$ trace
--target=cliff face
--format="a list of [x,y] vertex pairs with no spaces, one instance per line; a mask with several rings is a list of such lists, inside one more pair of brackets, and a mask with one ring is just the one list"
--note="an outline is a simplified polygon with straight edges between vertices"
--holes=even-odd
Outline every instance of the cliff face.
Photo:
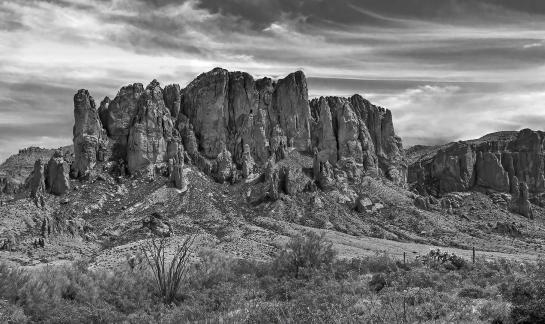
[[528,129],[526,129],[508,136],[488,136],[478,140],[453,143],[444,147],[433,153],[414,160],[409,167],[408,179],[409,185],[425,196],[429,194],[438,196],[449,192],[469,190],[475,188],[482,188],[502,192],[510,193],[519,197],[519,192],[525,192],[534,203],[544,206],[545,202],[545,165],[544,161],[545,139],[545,133]]
[[406,169],[404,161],[401,139],[395,135],[392,119],[390,111],[373,105],[359,95],[355,95],[350,98],[331,97],[315,99],[310,102],[313,117],[312,128],[313,139],[312,146],[317,147],[319,152],[323,152],[320,157],[322,163],[326,161],[333,164],[343,159],[352,159],[370,173],[384,176],[399,184],[406,183]]
[[[36,160],[48,161],[55,152],[55,149],[47,149],[36,147],[31,147],[19,150],[18,154],[15,154],[9,157],[5,162],[0,165],[0,196],[13,196],[18,194],[25,190],[29,186],[28,178],[33,172]],[[72,148],[70,147],[59,148],[68,159],[71,154]]]
[[[358,95],[348,98],[331,97],[309,100],[305,75],[299,71],[275,82],[268,78],[256,80],[250,74],[217,68],[199,76],[182,90],[179,85],[168,85],[163,89],[155,80],[144,89],[141,84],[133,84],[122,88],[114,99],[105,98],[96,112],[93,100],[86,90],[80,90],[74,99],[76,125],[74,131],[75,159],[75,176],[81,176],[95,161],[104,156],[113,160],[123,159],[127,164],[130,173],[134,173],[153,164],[167,162],[179,152],[168,152],[175,147],[184,152],[185,158],[219,181],[231,181],[253,174],[254,169],[262,170],[269,159],[282,160],[291,149],[310,156],[317,151],[320,161],[335,165],[342,160],[351,160],[363,170],[371,174],[384,176],[400,184],[406,182],[406,168],[400,139],[395,134],[390,111],[373,105]],[[109,152],[100,153],[100,147],[108,147]]]

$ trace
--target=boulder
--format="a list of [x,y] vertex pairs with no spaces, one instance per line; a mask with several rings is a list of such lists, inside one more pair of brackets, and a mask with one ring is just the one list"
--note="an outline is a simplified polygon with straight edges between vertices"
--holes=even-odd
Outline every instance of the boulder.
[[418,208],[424,210],[429,210],[430,208],[429,202],[425,197],[419,196],[414,200],[414,205]]
[[164,218],[160,213],[155,212],[142,220],[142,227],[147,228],[153,233],[158,236],[163,237],[169,237],[172,233],[172,229],[170,224]]
[[356,209],[359,213],[363,213],[370,212],[373,208],[374,204],[370,198],[362,196],[363,197],[359,197],[356,201]]

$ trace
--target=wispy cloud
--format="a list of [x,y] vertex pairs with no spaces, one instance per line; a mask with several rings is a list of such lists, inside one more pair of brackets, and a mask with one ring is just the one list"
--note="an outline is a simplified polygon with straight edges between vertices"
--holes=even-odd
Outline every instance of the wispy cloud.
[[134,82],[146,83],[155,77],[164,83],[176,82],[184,85],[201,72],[220,66],[233,70],[245,70],[257,76],[282,76],[296,69],[303,69],[309,78],[311,96],[362,94],[393,111],[397,130],[407,143],[433,143],[481,135],[489,131],[530,127],[539,128],[544,115],[539,109],[545,87],[545,50],[543,34],[545,30],[545,3],[528,0],[439,1],[435,0],[338,0],[58,0],[5,0],[0,3],[0,148],[0,159],[24,146],[33,145],[59,146],[71,141],[72,95],[78,88],[88,88],[98,101],[105,95],[113,96],[122,85]]

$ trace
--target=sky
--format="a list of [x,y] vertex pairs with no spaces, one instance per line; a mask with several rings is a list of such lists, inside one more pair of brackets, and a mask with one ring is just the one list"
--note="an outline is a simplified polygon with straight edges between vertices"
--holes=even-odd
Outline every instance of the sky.
[[360,94],[375,104],[392,110],[396,131],[403,139],[405,147],[417,144],[436,144],[477,137],[498,130],[545,129],[545,1],[537,0],[207,0],[0,0],[0,161],[26,146],[58,147],[72,143],[73,95],[81,88],[87,88],[98,103],[107,95],[113,98],[121,86],[137,82],[148,84],[154,77],[163,84],[178,83],[183,87],[201,73],[217,67],[248,72],[257,77],[280,78],[296,70],[303,70],[307,76],[310,96]]

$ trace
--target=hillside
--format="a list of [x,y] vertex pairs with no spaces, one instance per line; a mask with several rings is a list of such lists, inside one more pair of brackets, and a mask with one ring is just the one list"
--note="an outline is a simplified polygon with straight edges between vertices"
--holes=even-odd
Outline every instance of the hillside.
[[[418,190],[409,191],[406,181],[408,164],[410,181],[415,163],[430,160],[457,143],[434,147],[415,146],[404,153],[400,138],[395,135],[392,114],[357,95],[350,98],[328,97],[308,100],[305,76],[300,71],[276,82],[267,78],[256,80],[244,73],[215,69],[200,76],[185,88],[173,84],[163,88],[155,80],[145,88],[140,83],[122,87],[113,100],[107,97],[98,106],[87,90],[81,90],[74,96],[74,154],[68,146],[59,154],[43,149],[23,150],[1,166],[6,173],[23,178],[33,172],[20,196],[30,197],[7,202],[1,207],[0,235],[16,242],[14,250],[1,252],[4,259],[24,265],[65,262],[83,257],[94,260],[93,267],[108,268],[124,263],[125,256],[135,251],[140,242],[154,235],[178,237],[191,233],[199,234],[198,244],[241,258],[270,259],[290,236],[308,230],[324,231],[344,258],[384,251],[400,258],[404,252],[416,257],[433,247],[458,248],[461,255],[475,247],[483,256],[534,259],[543,249],[543,208],[532,204],[532,220],[517,214],[509,193],[463,190],[420,196]],[[520,135],[514,132],[501,132],[463,143],[472,147],[498,141],[512,141]],[[46,248],[36,250],[32,244],[40,237],[46,238]],[[33,159],[43,159],[42,165],[34,165]]]

